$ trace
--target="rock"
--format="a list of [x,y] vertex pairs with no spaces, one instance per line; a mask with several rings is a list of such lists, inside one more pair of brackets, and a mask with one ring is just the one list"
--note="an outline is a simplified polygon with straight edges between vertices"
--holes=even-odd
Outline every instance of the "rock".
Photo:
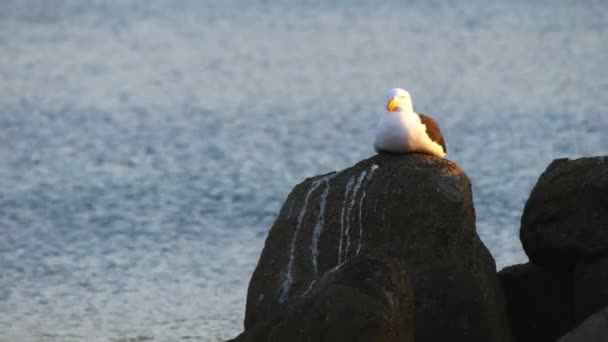
[[351,258],[341,266],[329,271],[316,282],[311,285],[310,290],[297,300],[284,319],[273,327],[268,336],[268,342],[292,341],[296,342],[313,341],[325,342],[344,341],[383,341],[405,342],[413,341],[413,294],[403,262],[397,258],[380,255],[366,256],[362,255]]
[[590,316],[608,305],[608,257],[597,259],[582,259],[578,262],[569,264],[549,264],[537,265],[530,263],[508,267],[500,271],[498,275],[505,293],[507,304],[507,310],[515,342],[533,342],[554,341],[578,325]]
[[608,307],[605,307],[603,310],[593,315],[583,322],[581,325],[558,340],[558,342],[606,342],[608,339]]
[[513,334],[517,342],[554,341],[594,313],[608,305],[608,157],[594,157],[574,160],[562,159],[553,161],[539,179],[524,208],[520,233],[522,244],[532,263],[505,268],[499,275],[507,300],[507,306]]
[[608,255],[608,157],[594,157],[574,160],[566,159],[554,160],[541,176],[525,206],[522,218],[520,236],[523,246],[531,261],[538,263],[552,263],[562,261],[572,261],[578,258],[596,257],[600,255]]
[[[475,216],[469,179],[454,162],[421,154],[391,155],[379,154],[342,171],[307,179],[292,190],[271,229],[248,289],[244,337],[251,331],[257,331],[259,337],[270,336],[272,331],[294,331],[295,327],[278,319],[297,311],[305,322],[315,322],[316,309],[326,310],[331,297],[331,307],[346,308],[360,315],[374,317],[376,308],[372,301],[370,308],[346,304],[353,289],[329,285],[313,293],[319,299],[311,299],[310,306],[298,306],[310,287],[323,280],[332,269],[346,265],[351,259],[372,253],[392,256],[402,261],[409,275],[414,292],[415,339],[419,341],[507,341],[509,335],[503,295],[497,280],[494,260],[475,232]],[[308,327],[298,332],[309,337],[313,328]]]
[[561,336],[575,326],[573,322],[572,293],[573,289],[572,280],[572,267],[556,265],[550,266],[540,266],[530,263],[506,267],[498,273],[507,301],[507,309],[514,342],[554,342]]
[[243,342],[277,342],[290,341],[294,342],[375,341],[408,342],[413,341],[413,294],[403,262],[398,258],[377,254],[355,256],[343,264],[327,272],[310,286],[293,304],[285,314],[278,315],[252,333],[242,335],[234,341]]
[[578,324],[590,316],[608,305],[608,257],[591,260],[587,260],[577,263],[574,273],[574,313],[575,319],[574,323]]

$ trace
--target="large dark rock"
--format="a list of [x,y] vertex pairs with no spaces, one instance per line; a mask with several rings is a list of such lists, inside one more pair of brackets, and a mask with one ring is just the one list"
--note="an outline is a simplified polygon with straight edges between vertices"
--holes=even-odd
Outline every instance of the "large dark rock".
[[413,294],[403,262],[398,258],[376,255],[369,256],[361,255],[351,259],[335,269],[329,271],[311,286],[310,290],[297,300],[285,318],[273,327],[268,336],[268,341],[320,342],[349,341],[369,342],[374,341],[382,342],[386,341],[399,342],[414,341],[413,330]]
[[587,260],[577,263],[574,273],[574,310],[575,324],[579,323],[591,315],[599,311],[608,305],[608,257],[591,260]]
[[553,161],[541,176],[525,206],[523,214],[520,235],[525,250],[531,261],[538,263],[552,263],[562,261],[570,261],[580,258],[596,257],[600,255],[608,255],[608,157],[594,157],[574,160],[560,159]]
[[558,342],[604,342],[608,341],[608,306],[587,319],[579,326],[558,340]]
[[520,265],[506,267],[498,273],[507,301],[508,316],[513,334],[513,342],[553,342],[575,326],[573,322],[572,283],[572,266],[563,265],[543,266],[528,263]]
[[[311,299],[309,305],[300,306],[301,298],[311,295],[308,289],[323,281],[332,270],[354,258],[372,253],[392,256],[402,261],[409,276],[414,290],[414,333],[417,341],[508,341],[508,329],[503,294],[498,283],[493,259],[475,231],[475,216],[469,179],[457,165],[450,161],[420,154],[394,155],[380,154],[343,171],[311,178],[296,186],[288,197],[267,238],[265,246],[249,286],[245,322],[245,333],[239,338],[244,341],[252,334],[261,340],[275,336],[271,331],[281,331],[280,336],[285,339],[294,329],[305,337],[316,331],[340,331],[338,325],[320,329],[317,310],[327,310],[330,306],[356,312],[355,316],[378,317],[377,304],[363,305],[351,304],[352,288],[357,288],[357,277],[347,277],[346,286],[325,286],[312,293],[319,299]],[[295,323],[284,323],[276,317],[292,317],[294,311],[308,324],[297,328]],[[405,298],[393,298],[400,304]],[[335,335],[338,341],[348,341]],[[390,312],[401,312],[391,307]]]
[[507,297],[509,316],[514,334],[518,342],[539,341],[553,341],[608,304],[608,157],[594,157],[574,160],[560,159],[553,161],[539,179],[524,208],[520,233],[522,244],[532,263],[504,269],[499,275]]
[[299,298],[295,299],[287,311],[273,317],[238,337],[234,342],[319,342],[350,341],[407,342],[414,341],[413,332],[413,294],[403,261],[398,258],[378,254],[356,256],[327,272],[310,286]]
[[552,342],[581,323],[592,315],[608,305],[608,257],[594,259],[582,259],[578,262],[535,265],[530,263],[508,267],[499,272],[499,278],[505,293],[508,315],[515,342]]

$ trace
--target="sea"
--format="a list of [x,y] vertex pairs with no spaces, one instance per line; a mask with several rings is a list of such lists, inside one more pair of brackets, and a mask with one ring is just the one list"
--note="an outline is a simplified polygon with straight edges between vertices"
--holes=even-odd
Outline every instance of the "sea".
[[447,158],[459,164],[472,180],[479,234],[495,258],[498,269],[527,260],[519,239],[520,218],[526,199],[541,173],[553,159],[608,155],[608,1],[509,1],[367,0],[331,1],[313,0],[0,0],[0,342],[143,341],[223,341],[242,332],[247,286],[273,221],[291,188],[307,177],[342,169],[373,155],[373,133],[390,87],[403,87],[411,93],[415,110],[435,117],[449,146]]

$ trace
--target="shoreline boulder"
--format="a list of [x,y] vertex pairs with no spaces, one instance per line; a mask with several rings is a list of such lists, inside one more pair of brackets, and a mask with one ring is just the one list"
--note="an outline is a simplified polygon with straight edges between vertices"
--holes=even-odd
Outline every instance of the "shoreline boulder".
[[608,156],[575,159],[555,159],[540,177],[525,205],[521,221],[520,237],[525,251],[531,261],[539,264],[557,262],[561,260],[567,262],[580,258],[591,258],[608,254]]
[[304,293],[287,313],[286,317],[273,327],[268,335],[267,342],[297,341],[333,342],[341,340],[367,342],[413,342],[413,293],[402,261],[397,258],[378,254],[355,256],[340,266],[327,272]]
[[530,263],[506,267],[498,273],[507,301],[507,310],[514,342],[554,342],[561,336],[570,330],[573,325],[573,309],[572,296],[573,290],[571,265],[549,265],[540,266]]
[[608,337],[608,306],[603,309],[604,310],[599,311],[587,319],[581,324],[558,340],[557,342],[605,342]]
[[299,298],[295,299],[286,312],[280,313],[240,335],[232,342],[280,342],[284,341],[303,342],[332,342],[336,341],[371,342],[413,342],[413,294],[403,262],[397,258],[379,254],[368,254],[354,257],[327,272],[320,278],[311,284]]
[[[359,280],[353,276],[342,288],[328,285],[315,291],[318,282],[323,283],[329,273],[373,254],[397,259],[408,276],[413,292],[414,334],[417,341],[510,341],[503,293],[497,278],[494,260],[476,232],[470,180],[456,164],[448,160],[417,153],[403,155],[379,154],[342,171],[306,179],[292,190],[271,229],[248,289],[244,332],[236,341],[266,341],[276,331],[291,331],[308,337],[312,331],[332,331],[333,327],[314,325],[297,328],[289,322],[292,312],[298,312],[303,322],[314,322],[318,311],[302,308],[302,298],[312,295],[308,303],[328,303],[348,292]],[[367,311],[355,303],[333,302],[332,306],[357,313],[354,318],[378,315],[375,307],[370,306]],[[282,339],[297,337],[281,333]],[[402,303],[405,298],[394,298],[395,303]],[[407,317],[393,319],[408,322]],[[398,295],[407,297],[407,290]],[[345,335],[343,341],[350,341]]]
[[[506,295],[508,311],[515,342],[552,342],[578,325],[592,315],[608,305],[608,156],[575,159],[555,159],[540,177],[526,203],[521,222],[520,237],[525,251],[530,259],[530,263],[508,267],[498,273]],[[573,341],[572,336],[564,340]]]
[[608,256],[592,260],[585,260],[585,262],[578,262],[575,267],[573,275],[574,283],[573,296],[574,308],[574,324],[578,324],[591,315],[597,312],[608,305]]

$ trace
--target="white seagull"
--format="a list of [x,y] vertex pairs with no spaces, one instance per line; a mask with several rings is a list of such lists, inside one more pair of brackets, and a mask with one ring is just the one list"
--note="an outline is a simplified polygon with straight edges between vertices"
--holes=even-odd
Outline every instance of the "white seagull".
[[434,119],[428,116],[414,112],[410,94],[405,90],[398,88],[393,88],[388,93],[387,112],[383,114],[377,126],[374,147],[376,152],[387,152],[396,153],[419,152],[428,154],[443,158],[447,152],[446,144],[440,130]]

